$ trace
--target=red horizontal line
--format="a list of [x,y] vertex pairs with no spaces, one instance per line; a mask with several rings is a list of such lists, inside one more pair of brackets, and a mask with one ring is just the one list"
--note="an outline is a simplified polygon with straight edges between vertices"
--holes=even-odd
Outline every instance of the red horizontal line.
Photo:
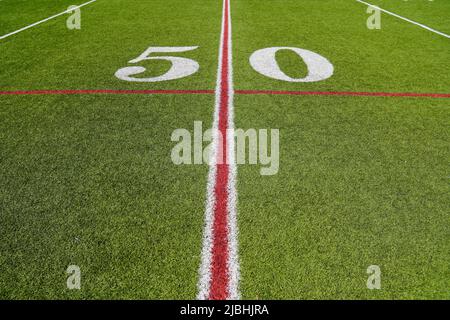
[[[450,98],[450,94],[436,93],[419,93],[385,92],[359,92],[337,91],[284,91],[262,90],[236,90],[235,93],[245,95],[306,95],[329,96],[365,96],[388,97],[417,97],[440,98]],[[139,94],[143,95],[154,94],[214,94],[215,90],[121,90],[99,89],[92,90],[31,90],[9,91],[0,91],[0,95],[70,95],[93,94]]]
[[450,98],[450,94],[432,93],[405,93],[383,92],[350,92],[342,91],[344,92],[328,91],[282,91],[260,90],[236,90],[235,94],[254,95],[259,95],[257,94],[266,95],[316,95],[339,96],[368,96],[391,97],[419,97],[442,98]]
[[0,91],[0,95],[66,95],[89,94],[214,94],[214,90],[118,90],[100,89],[95,90],[37,90],[15,91]]

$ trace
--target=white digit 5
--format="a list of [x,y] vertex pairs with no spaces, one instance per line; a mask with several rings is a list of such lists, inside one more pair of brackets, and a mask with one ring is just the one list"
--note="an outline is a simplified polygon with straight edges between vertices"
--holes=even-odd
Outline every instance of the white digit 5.
[[[261,74],[274,79],[292,82],[314,82],[324,80],[332,76],[334,71],[334,67],[327,59],[320,55],[311,51],[293,47],[272,47],[258,50],[251,55],[250,59],[250,63],[254,70]],[[308,75],[304,78],[291,78],[282,71],[277,63],[275,55],[280,50],[291,50],[301,57],[307,66],[308,70]]]
[[191,59],[171,56],[149,56],[153,53],[175,53],[191,51],[197,49],[197,45],[192,47],[150,47],[136,59],[129,61],[129,63],[138,63],[147,60],[163,60],[170,61],[172,65],[169,71],[162,75],[149,78],[137,78],[132,76],[145,72],[146,68],[139,66],[125,67],[118,70],[115,74],[116,77],[122,80],[134,82],[154,82],[165,81],[183,78],[191,75],[195,73],[199,70],[199,64],[195,61]]

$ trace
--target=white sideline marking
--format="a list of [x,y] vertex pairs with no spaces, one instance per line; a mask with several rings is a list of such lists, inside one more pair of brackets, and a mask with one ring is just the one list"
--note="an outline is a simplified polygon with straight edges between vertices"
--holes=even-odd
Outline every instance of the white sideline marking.
[[434,29],[422,24],[409,19],[384,9],[361,0],[356,0],[356,1],[374,8],[379,9],[379,10],[398,18],[406,21],[416,25],[432,32],[450,39],[450,35],[448,35],[444,33]]
[[47,21],[55,18],[65,14],[94,2],[98,0],[92,0],[73,8],[57,14],[47,18],[34,23],[22,28],[2,36],[0,36],[0,40],[2,40],[8,37],[21,32],[38,25]]

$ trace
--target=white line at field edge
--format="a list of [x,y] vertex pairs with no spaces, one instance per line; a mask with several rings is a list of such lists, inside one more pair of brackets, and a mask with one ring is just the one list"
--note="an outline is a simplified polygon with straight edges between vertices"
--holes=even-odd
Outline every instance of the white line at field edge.
[[74,10],[83,7],[96,1],[98,0],[92,0],[87,2],[73,8],[49,17],[45,19],[39,21],[17,30],[2,36],[0,36],[0,40],[4,39],[8,37],[21,32],[38,25],[52,19],[73,11]]
[[381,8],[377,6],[366,2],[361,0],[356,0],[356,1],[371,7],[379,9],[381,11],[391,15],[398,18],[416,25],[432,32],[450,39],[450,35],[448,35],[444,33],[434,29],[422,24],[409,19],[389,11]]

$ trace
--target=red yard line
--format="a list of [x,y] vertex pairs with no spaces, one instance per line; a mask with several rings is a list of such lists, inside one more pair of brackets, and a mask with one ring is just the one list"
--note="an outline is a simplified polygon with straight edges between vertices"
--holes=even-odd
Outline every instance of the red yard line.
[[205,224],[200,273],[198,298],[214,300],[239,299],[238,285],[239,277],[239,268],[237,254],[237,239],[236,208],[235,204],[236,194],[235,178],[236,169],[232,152],[234,143],[228,135],[230,130],[234,129],[233,114],[232,48],[231,35],[230,6],[229,0],[223,0],[223,14],[218,69],[217,84],[215,93],[216,97],[213,125],[221,139],[213,138],[214,159],[210,167],[207,190],[207,199],[205,213]]
[[[435,98],[450,98],[450,94],[444,93],[423,93],[401,92],[362,92],[340,91],[286,91],[264,90],[236,90],[234,94],[249,95],[306,95],[329,96],[351,96],[396,97],[412,97]],[[125,94],[147,95],[158,94],[178,94],[182,95],[195,94],[214,94],[215,90],[121,90],[99,89],[93,89],[79,90],[73,89],[75,90],[29,90],[7,91],[0,91],[0,95],[72,95],[95,94]]]
[[338,91],[285,91],[263,90],[236,90],[235,93],[245,95],[302,95],[335,96],[366,96],[389,97],[418,97],[441,98],[450,98],[450,94],[436,93],[422,93],[382,92],[360,92]]
[[214,90],[123,90],[101,89],[95,89],[91,90],[87,89],[88,90],[30,90],[8,91],[0,91],[0,95],[71,95],[94,94],[158,94],[214,94]]
[[224,0],[224,24],[222,50],[222,61],[220,62],[222,67],[220,95],[219,116],[218,128],[220,133],[223,138],[223,143],[222,150],[226,160],[221,163],[222,159],[218,159],[215,187],[215,197],[216,201],[214,211],[213,238],[211,269],[210,299],[216,300],[218,299],[223,300],[228,297],[228,219],[228,199],[229,197],[227,188],[229,175],[229,166],[226,158],[228,155],[228,143],[227,138],[229,102],[229,70],[228,66],[229,56],[229,48],[228,43],[229,41],[228,0]]

